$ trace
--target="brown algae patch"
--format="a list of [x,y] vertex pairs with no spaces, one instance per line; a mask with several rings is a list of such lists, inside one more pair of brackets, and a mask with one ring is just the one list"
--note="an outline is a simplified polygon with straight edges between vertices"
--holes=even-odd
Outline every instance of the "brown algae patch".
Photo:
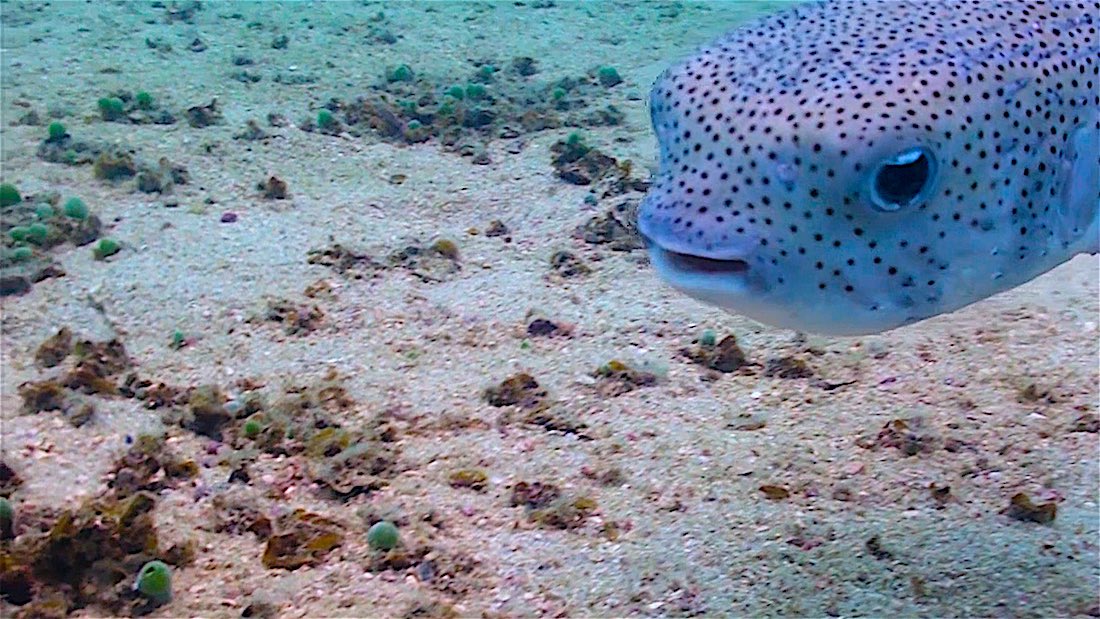
[[158,560],[180,568],[193,562],[194,548],[190,542],[163,548],[155,525],[154,512],[157,503],[154,492],[196,477],[198,470],[194,462],[182,460],[166,447],[163,438],[141,436],[116,463],[108,477],[107,491],[75,508],[56,513],[46,510],[22,514],[20,520],[24,523],[14,540],[0,540],[0,594],[6,602],[16,606],[20,617],[61,616],[86,607],[102,609],[114,615],[135,616],[146,614],[165,601],[143,597],[131,586],[139,569],[149,561]]

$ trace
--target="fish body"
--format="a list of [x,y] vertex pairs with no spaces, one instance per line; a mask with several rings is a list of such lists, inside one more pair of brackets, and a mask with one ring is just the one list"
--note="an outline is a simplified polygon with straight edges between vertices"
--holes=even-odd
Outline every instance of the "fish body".
[[661,74],[650,94],[651,119],[660,145],[659,171],[639,210],[638,225],[657,273],[672,286],[696,298],[771,325],[825,334],[854,335],[880,332],[950,312],[1030,280],[1081,253],[1100,250],[1100,25],[1100,1],[832,0],[801,5],[744,25]]

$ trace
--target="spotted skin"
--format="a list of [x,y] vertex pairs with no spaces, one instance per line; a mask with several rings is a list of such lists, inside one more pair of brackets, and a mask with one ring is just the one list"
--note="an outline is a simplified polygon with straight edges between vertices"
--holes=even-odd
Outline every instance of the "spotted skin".
[[852,335],[881,332],[955,310],[1030,280],[1081,253],[1096,253],[1100,245],[1097,215],[1100,202],[1100,1],[839,0],[801,5],[743,26],[663,73],[650,96],[652,122],[660,144],[660,171],[640,208],[638,224],[658,274],[674,287],[699,299],[774,326],[827,334]]

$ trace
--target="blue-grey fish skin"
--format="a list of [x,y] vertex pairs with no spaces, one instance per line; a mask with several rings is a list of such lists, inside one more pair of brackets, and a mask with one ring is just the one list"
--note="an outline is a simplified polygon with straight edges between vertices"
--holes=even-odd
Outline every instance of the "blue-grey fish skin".
[[675,288],[699,299],[774,326],[840,336],[877,333],[952,311],[1028,281],[1079,254],[1100,250],[1100,46],[1098,1],[940,0],[841,0],[800,5],[743,26],[663,73],[650,95],[652,122],[660,144],[660,169],[639,210],[638,223],[657,273]]

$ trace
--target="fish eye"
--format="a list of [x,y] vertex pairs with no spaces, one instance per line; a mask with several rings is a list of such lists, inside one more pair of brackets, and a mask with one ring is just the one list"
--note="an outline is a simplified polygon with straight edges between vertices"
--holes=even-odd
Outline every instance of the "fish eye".
[[936,168],[934,156],[929,150],[923,147],[915,147],[903,151],[879,163],[874,169],[871,177],[870,196],[873,206],[878,210],[885,212],[894,212],[914,204],[931,193],[932,182]]

